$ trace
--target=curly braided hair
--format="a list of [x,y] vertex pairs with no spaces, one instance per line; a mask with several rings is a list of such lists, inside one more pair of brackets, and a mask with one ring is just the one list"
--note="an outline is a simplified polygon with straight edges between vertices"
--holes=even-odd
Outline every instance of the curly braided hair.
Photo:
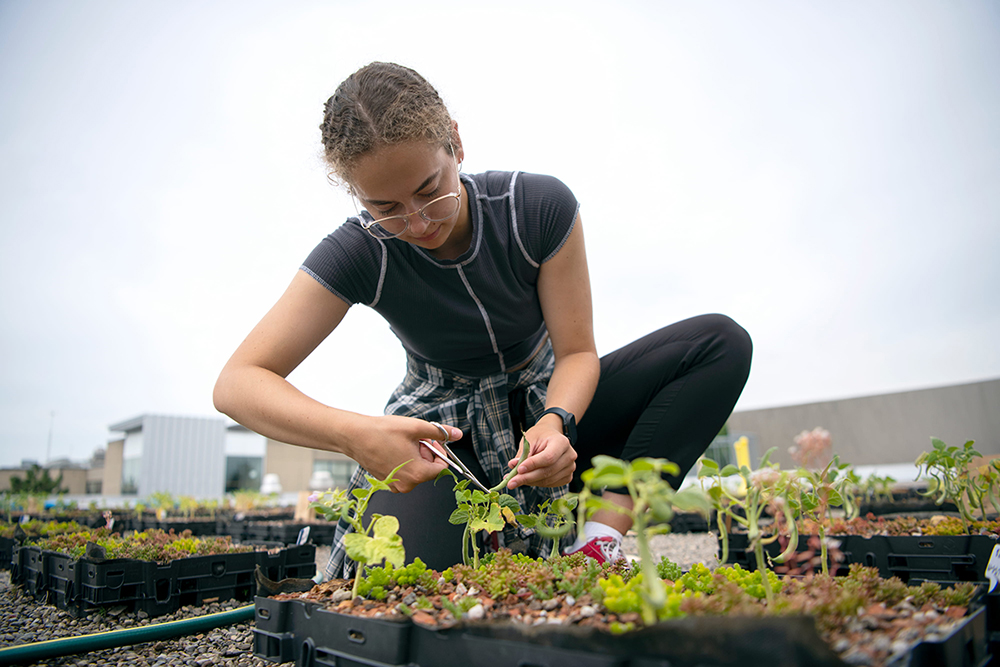
[[356,160],[379,146],[390,145],[412,140],[424,140],[441,145],[452,153],[452,119],[436,90],[416,71],[394,63],[374,62],[360,69],[343,81],[326,103],[323,122],[320,126],[325,158],[332,171],[331,178],[347,185]]

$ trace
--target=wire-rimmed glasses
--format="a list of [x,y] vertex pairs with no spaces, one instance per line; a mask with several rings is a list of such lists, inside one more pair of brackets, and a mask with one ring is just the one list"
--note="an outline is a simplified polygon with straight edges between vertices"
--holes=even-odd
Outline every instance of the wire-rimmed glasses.
[[450,193],[434,199],[416,211],[400,215],[391,215],[379,218],[377,213],[368,212],[372,219],[367,220],[361,215],[356,196],[352,193],[355,206],[358,211],[358,218],[362,227],[374,237],[380,239],[388,239],[397,237],[403,234],[408,230],[410,217],[418,214],[425,222],[441,222],[449,219],[459,212],[461,205],[461,184],[459,179],[457,192]]

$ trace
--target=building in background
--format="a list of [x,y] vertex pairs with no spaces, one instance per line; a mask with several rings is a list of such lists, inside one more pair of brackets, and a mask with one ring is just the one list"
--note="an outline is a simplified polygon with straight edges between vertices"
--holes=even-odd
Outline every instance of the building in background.
[[116,495],[145,497],[154,492],[166,492],[176,496],[211,498],[242,490],[259,491],[265,475],[277,475],[282,491],[288,493],[310,490],[310,481],[316,472],[330,472],[334,486],[345,486],[358,465],[342,454],[294,446],[268,439],[240,425],[221,418],[205,418],[157,415],[142,415],[110,426],[109,431],[123,433],[125,437],[110,441],[104,460],[104,487],[108,489],[105,495]]
[[[142,415],[109,426],[115,436],[85,464],[66,460],[52,461],[44,466],[53,479],[63,474],[62,486],[69,495],[133,496],[142,498],[156,492],[215,499],[237,490],[260,490],[264,476],[276,475],[282,491],[286,494],[309,490],[314,476],[335,487],[345,487],[358,464],[344,455],[285,444],[264,437],[226,419],[155,415]],[[885,464],[911,464],[920,453],[929,449],[931,435],[956,446],[975,439],[977,450],[987,456],[1000,455],[1000,378],[982,382],[733,413],[728,421],[729,436],[716,439],[708,454],[719,461],[732,461],[732,443],[741,436],[748,436],[751,462],[755,466],[765,451],[777,447],[773,460],[788,468],[793,464],[788,451],[799,433],[819,426],[831,431],[833,451],[844,462],[864,467]],[[10,477],[23,477],[34,461],[24,461],[21,467],[0,469],[0,492],[11,489]]]
[[969,440],[974,440],[978,451],[987,456],[1000,454],[1000,379],[918,390],[773,408],[735,412],[728,421],[730,432],[755,434],[757,443],[754,465],[768,448],[778,447],[771,460],[790,468],[793,463],[788,451],[799,433],[819,426],[831,432],[833,453],[839,455],[841,461],[860,466],[913,463],[920,453],[931,449],[930,437],[940,438],[950,445],[962,445]]

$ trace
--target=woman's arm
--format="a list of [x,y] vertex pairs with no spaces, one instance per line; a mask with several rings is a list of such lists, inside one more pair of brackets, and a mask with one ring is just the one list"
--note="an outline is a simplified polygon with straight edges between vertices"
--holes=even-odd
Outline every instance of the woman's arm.
[[[344,453],[376,477],[383,478],[398,464],[411,460],[398,474],[397,491],[409,491],[418,483],[434,478],[446,465],[417,443],[420,438],[437,439],[441,435],[436,427],[425,421],[404,417],[384,416],[374,417],[329,407],[301,393],[285,379],[341,322],[350,305],[330,292],[305,272],[298,272],[284,294],[238,348],[223,369],[216,384],[213,397],[217,409],[257,433],[285,443]],[[453,440],[462,437],[459,429],[449,427]]]
[[[595,394],[600,368],[593,331],[591,294],[581,218],[578,214],[573,230],[564,245],[552,259],[542,265],[539,273],[538,291],[544,318],[552,343],[555,360],[554,370],[548,385],[546,407],[560,407],[574,414],[579,421]],[[563,433],[561,419],[555,415],[546,415],[525,433],[532,448],[529,457],[518,467],[518,473],[508,485],[508,489],[526,485],[551,487],[566,484],[571,480],[575,467],[576,453]]]

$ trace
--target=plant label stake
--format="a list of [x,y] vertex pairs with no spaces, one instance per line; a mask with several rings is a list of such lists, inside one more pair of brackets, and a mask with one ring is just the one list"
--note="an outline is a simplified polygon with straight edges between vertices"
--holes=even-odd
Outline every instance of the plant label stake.
[[1000,545],[993,546],[993,549],[986,569],[985,576],[990,580],[990,586],[987,593],[991,593],[1000,579]]

